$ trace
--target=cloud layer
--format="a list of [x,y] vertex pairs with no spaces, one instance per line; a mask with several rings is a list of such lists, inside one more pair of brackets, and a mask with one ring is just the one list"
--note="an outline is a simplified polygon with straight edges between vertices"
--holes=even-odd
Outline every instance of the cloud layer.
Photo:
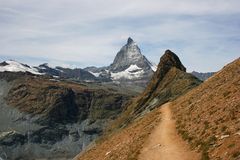
[[138,42],[143,54],[152,61],[158,63],[160,57],[166,49],[170,49],[178,54],[190,72],[191,70],[206,71],[215,71],[221,68],[225,64],[231,61],[239,56],[240,46],[239,47],[240,35],[240,2],[237,0],[204,0],[200,1],[190,0],[93,0],[44,0],[40,1],[36,0],[0,0],[0,60],[10,58],[32,64],[37,64],[47,62],[59,65],[64,65],[76,67],[83,67],[93,65],[99,66],[111,64],[116,53],[125,42],[129,35]]

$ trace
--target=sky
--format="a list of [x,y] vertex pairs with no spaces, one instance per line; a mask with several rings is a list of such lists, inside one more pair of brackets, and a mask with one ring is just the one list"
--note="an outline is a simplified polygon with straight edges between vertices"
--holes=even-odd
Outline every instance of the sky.
[[202,72],[217,71],[230,62],[239,57],[240,53],[240,0],[202,0],[200,1],[192,0],[91,0],[0,0],[0,61],[11,59],[32,65],[38,65],[42,63],[49,63],[54,66],[73,67],[102,66],[106,66],[112,63],[115,56],[120,49],[126,42],[128,37],[132,37],[138,44],[143,54],[151,61],[158,65],[160,58],[166,49],[170,49],[178,55],[188,71],[198,71]]

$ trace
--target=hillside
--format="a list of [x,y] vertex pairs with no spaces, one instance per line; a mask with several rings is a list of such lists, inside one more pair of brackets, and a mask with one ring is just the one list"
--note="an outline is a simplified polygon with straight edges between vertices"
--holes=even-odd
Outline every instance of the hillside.
[[[175,145],[179,143],[179,147],[181,153],[186,152],[185,144],[192,150],[197,151],[195,159],[199,159],[198,154],[204,160],[218,160],[222,159],[227,160],[238,160],[240,157],[240,131],[239,120],[240,114],[239,110],[240,94],[240,60],[239,58],[226,66],[220,71],[200,85],[184,93],[177,98],[171,100],[170,109],[175,120],[173,129],[177,130],[176,136],[181,136],[184,142],[178,138],[173,138]],[[152,88],[159,88],[151,86],[154,84],[162,85],[163,80],[158,83],[154,83],[158,76],[160,80],[165,78],[177,67],[173,67],[162,79],[159,67],[144,93],[128,104],[126,111],[112,124],[110,131],[106,132],[104,136],[95,143],[97,144],[92,144],[89,149],[79,155],[74,159],[85,160],[103,159],[110,160],[119,159],[124,160],[135,159],[146,159],[145,147],[147,147],[149,143],[156,144],[151,146],[150,154],[153,159],[159,159],[159,154],[166,153],[168,150],[161,151],[161,144],[164,147],[171,147],[170,141],[165,138],[161,140],[161,135],[157,140],[152,140],[162,134],[173,135],[161,131],[166,130],[164,124],[166,113],[165,107],[157,104],[151,111],[145,108],[139,113],[134,112],[135,107],[131,105],[138,102],[143,99],[142,95],[147,95],[147,91],[152,91]],[[161,157],[174,157],[176,149],[173,154],[165,154]],[[139,108],[149,105],[149,101],[145,101],[142,106],[136,106]],[[185,160],[193,153],[180,156]],[[153,157],[156,153],[158,156]],[[160,89],[157,93],[161,93]]]
[[199,149],[202,153],[204,159],[211,159],[238,160],[240,157],[240,118],[240,59],[238,59],[224,67],[223,69],[215,74],[201,85],[195,88],[175,101],[174,102],[173,109],[177,123],[178,130],[185,140],[189,141],[193,148]]
[[192,75],[186,72],[185,68],[176,54],[169,50],[166,50],[162,57],[160,59],[157,70],[154,74],[151,80],[146,88],[143,93],[131,101],[127,105],[127,109],[118,120],[120,121],[113,125],[121,125],[117,127],[125,126],[126,125],[136,118],[145,114],[167,102],[173,100],[195,87],[202,82]]
[[190,74],[185,72],[185,68],[182,64],[177,55],[169,50],[167,50],[161,58],[158,67],[157,71],[154,73],[153,77],[145,91],[126,105],[126,110],[122,113],[120,117],[113,122],[106,132],[104,137],[101,138],[91,149],[84,152],[78,157],[75,159],[87,160],[91,160],[96,159],[97,156],[100,159],[122,159],[126,160],[131,159],[137,159],[137,158],[144,143],[154,128],[161,120],[160,112],[159,107],[166,102],[171,101],[175,99],[201,83],[202,82]]

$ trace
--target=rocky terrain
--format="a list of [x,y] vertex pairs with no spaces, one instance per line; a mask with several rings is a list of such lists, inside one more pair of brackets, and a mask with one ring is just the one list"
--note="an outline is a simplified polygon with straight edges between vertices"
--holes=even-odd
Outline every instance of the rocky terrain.
[[2,72],[0,76],[0,157],[3,159],[60,159],[58,158],[70,159],[86,147],[86,146],[100,135],[107,124],[118,116],[122,111],[125,102],[136,93],[126,89],[122,90],[118,86],[99,84],[78,83],[67,81],[60,81],[57,79],[49,79],[49,77],[39,76],[34,75],[28,72]]

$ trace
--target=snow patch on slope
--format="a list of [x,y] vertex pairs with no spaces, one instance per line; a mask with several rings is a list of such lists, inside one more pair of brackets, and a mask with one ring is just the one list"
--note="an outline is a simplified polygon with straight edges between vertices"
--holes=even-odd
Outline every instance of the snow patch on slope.
[[143,68],[141,68],[136,65],[130,65],[132,66],[128,66],[130,67],[128,68],[124,71],[129,71],[130,72],[135,71],[141,69]]
[[111,72],[111,77],[113,80],[126,79],[133,79],[141,77],[144,73],[143,69],[139,67],[136,65],[131,65],[130,67],[125,70],[120,72],[114,73],[115,72]]
[[100,77],[98,76],[102,73],[101,72],[97,72],[87,71],[96,77]]
[[153,71],[155,72],[157,69],[157,65],[151,62],[150,66]]
[[26,65],[20,63],[15,61],[9,60],[10,61],[5,61],[6,63],[6,65],[2,66],[0,66],[0,72],[6,72],[4,71],[15,72],[29,72],[33,74],[40,75],[42,74],[40,73],[39,73],[37,69]]

